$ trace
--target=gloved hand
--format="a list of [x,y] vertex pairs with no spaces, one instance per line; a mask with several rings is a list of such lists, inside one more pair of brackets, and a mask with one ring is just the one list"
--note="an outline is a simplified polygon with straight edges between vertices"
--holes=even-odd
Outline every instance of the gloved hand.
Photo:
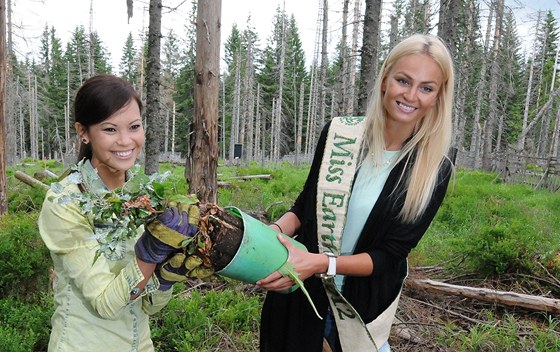
[[198,227],[189,223],[189,213],[198,213],[198,207],[195,205],[188,205],[178,204],[177,207],[172,207],[167,209],[146,225],[146,229],[135,245],[135,252],[137,257],[141,260],[148,263],[160,263],[164,261],[180,248],[184,246],[184,241],[193,237],[198,231]]
[[156,270],[156,275],[159,281],[160,285],[159,290],[166,291],[176,282],[180,282],[185,280],[188,270],[185,264],[186,257],[184,253],[180,252],[174,255],[169,259],[162,264],[159,264]]
[[165,291],[171,288],[172,285],[176,282],[181,282],[191,277],[197,277],[203,279],[212,275],[213,274],[213,270],[202,265],[202,259],[195,255],[186,256],[183,252],[178,252],[162,264],[159,264],[156,270],[156,275],[160,283],[160,290]]

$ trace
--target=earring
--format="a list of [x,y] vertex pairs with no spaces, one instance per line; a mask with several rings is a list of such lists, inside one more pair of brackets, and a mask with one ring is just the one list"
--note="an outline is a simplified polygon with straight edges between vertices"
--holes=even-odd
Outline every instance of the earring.
[[90,142],[85,138],[82,138],[82,143],[87,144]]

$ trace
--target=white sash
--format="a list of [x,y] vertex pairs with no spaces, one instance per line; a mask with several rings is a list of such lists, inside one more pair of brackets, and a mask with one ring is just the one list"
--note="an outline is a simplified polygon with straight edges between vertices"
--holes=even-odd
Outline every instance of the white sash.
[[[319,173],[317,196],[317,221],[319,252],[331,252],[339,256],[342,236],[352,185],[358,164],[360,151],[365,129],[365,117],[339,117],[333,118],[329,129],[322,162]],[[388,340],[392,323],[397,309],[400,293],[388,308],[373,321],[366,325],[353,307],[342,295],[337,288],[333,277],[324,277],[323,282],[336,323],[343,351],[375,351]]]

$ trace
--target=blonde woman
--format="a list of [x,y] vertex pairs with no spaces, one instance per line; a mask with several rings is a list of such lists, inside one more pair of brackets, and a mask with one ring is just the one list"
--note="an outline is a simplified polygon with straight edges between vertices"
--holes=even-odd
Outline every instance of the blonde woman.
[[[288,294],[281,292],[293,285],[290,278],[274,273],[256,283],[268,291],[261,317],[261,351],[319,351],[330,348],[334,351],[390,351],[388,337],[404,279],[407,274],[407,257],[427,230],[443,200],[452,174],[452,164],[446,155],[450,146],[454,75],[452,59],[443,42],[437,36],[417,34],[404,39],[389,53],[379,72],[365,119],[355,118],[334,119],[322,131],[308,178],[302,191],[292,208],[271,226],[305,244],[309,252],[301,251],[278,236],[289,252],[289,261],[304,281],[323,320],[318,319],[300,289]],[[351,148],[360,141],[355,153]]]

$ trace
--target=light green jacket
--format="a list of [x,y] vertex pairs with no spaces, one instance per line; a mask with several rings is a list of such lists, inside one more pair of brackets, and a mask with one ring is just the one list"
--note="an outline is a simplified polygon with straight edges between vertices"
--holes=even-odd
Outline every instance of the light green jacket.
[[[158,291],[159,283],[154,275],[150,279],[143,293],[133,301],[130,300],[132,289],[144,278],[137,264],[134,249],[136,239],[124,240],[119,243],[115,252],[108,256],[102,255],[94,262],[94,258],[99,245],[98,241],[90,237],[95,230],[91,214],[82,214],[79,204],[75,202],[62,205],[58,203],[58,198],[63,195],[79,191],[78,187],[66,178],[60,182],[64,187],[62,194],[56,194],[49,189],[40,214],[38,223],[41,236],[50,251],[54,266],[54,297],[55,311],[51,319],[52,329],[49,345],[49,351],[154,351],[150,335],[148,315],[159,311],[166,305],[171,297],[172,290]],[[144,230],[139,227],[139,235]]]

